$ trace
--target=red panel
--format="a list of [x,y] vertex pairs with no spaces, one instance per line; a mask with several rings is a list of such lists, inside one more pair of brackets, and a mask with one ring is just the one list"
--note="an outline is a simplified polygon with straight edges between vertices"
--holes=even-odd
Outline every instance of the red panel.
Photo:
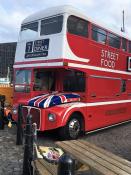
[[126,59],[128,55],[120,50],[109,46],[101,43],[99,43],[90,39],[83,37],[67,33],[67,38],[69,46],[72,52],[78,57],[90,59],[89,65],[106,68],[120,70],[126,71],[127,69],[127,59]]
[[96,129],[112,125],[118,123],[123,122],[121,121],[131,120],[131,110],[130,112],[131,107],[131,103],[124,103],[126,104],[121,104],[105,105],[90,107],[89,106],[87,110],[86,125],[86,130],[90,131]]
[[131,95],[131,80],[127,80],[127,93],[130,93]]
[[89,77],[88,80],[88,97],[100,99],[102,98],[105,99],[114,98],[119,95],[120,95],[120,93],[121,81],[118,79],[114,79],[103,77]]

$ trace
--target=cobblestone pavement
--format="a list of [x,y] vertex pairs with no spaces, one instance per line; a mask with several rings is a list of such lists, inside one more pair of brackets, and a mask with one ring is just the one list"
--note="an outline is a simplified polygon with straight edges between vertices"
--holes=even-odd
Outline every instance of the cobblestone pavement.
[[[86,140],[99,146],[111,152],[115,153],[115,154],[131,161],[131,122],[126,124],[125,124],[115,127],[97,132],[91,134],[87,134],[84,136],[79,139],[81,139]],[[5,129],[4,130],[0,130],[0,175],[22,175],[23,157],[23,150],[24,152],[23,146],[16,146],[16,128],[14,125],[12,129],[5,127]],[[54,141],[58,141],[56,133],[52,132],[49,132],[45,133],[39,133],[38,136],[38,145],[54,146]]]
[[23,158],[23,146],[16,146],[16,129],[14,125],[13,128],[8,128],[6,125],[4,130],[0,130],[0,175],[20,175],[22,174]]

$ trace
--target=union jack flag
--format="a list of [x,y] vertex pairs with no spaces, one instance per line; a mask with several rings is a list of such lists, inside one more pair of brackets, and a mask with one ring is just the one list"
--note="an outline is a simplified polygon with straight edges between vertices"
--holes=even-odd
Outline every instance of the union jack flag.
[[51,107],[57,105],[63,104],[64,103],[73,102],[80,101],[80,95],[78,94],[72,93],[64,94],[66,93],[61,93],[59,94],[43,94],[35,97],[29,100],[28,105],[31,106],[42,108],[46,108]]

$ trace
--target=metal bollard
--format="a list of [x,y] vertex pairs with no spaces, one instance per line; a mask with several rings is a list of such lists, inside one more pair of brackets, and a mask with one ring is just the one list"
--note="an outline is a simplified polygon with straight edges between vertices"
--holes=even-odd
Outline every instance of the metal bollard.
[[66,154],[65,154],[61,156],[59,160],[58,167],[58,175],[74,175],[75,173],[75,161],[76,160],[72,159],[72,157]]
[[22,125],[23,121],[22,110],[22,106],[21,103],[18,107],[18,116],[17,129],[16,141],[16,145],[22,145],[23,143],[23,130]]
[[5,123],[4,120],[4,108],[5,96],[4,95],[0,95],[0,106],[1,104],[0,109],[0,129],[3,130],[4,128]]
[[27,115],[26,125],[25,136],[25,141],[24,152],[23,167],[23,175],[31,175],[33,174],[33,170],[31,164],[31,162],[33,158],[33,143],[32,128],[32,117],[31,115]]
[[37,124],[35,123],[32,124],[33,130],[33,142],[36,143],[37,141]]
[[37,124],[35,123],[32,124],[33,136],[33,159],[34,161],[37,157],[36,151],[37,143]]

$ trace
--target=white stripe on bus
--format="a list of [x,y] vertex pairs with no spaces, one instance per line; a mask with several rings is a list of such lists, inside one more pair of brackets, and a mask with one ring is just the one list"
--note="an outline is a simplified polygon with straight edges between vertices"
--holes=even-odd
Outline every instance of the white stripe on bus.
[[74,63],[68,63],[68,66],[73,67],[74,67],[78,68],[76,67],[81,68],[87,68],[88,69],[100,71],[109,72],[122,74],[131,75],[131,72],[129,72],[117,70],[110,69],[99,67],[87,65]]
[[115,101],[101,102],[96,102],[88,103],[78,102],[73,104],[75,105],[70,106],[66,111],[64,114],[62,121],[62,123],[66,115],[70,110],[74,108],[87,107],[97,106],[108,105],[118,104],[125,103],[130,103],[131,101],[131,100],[117,100],[119,101]]
[[[81,64],[75,63],[68,63],[68,66],[73,67],[80,68],[84,68],[94,70],[108,72],[123,74],[127,75],[131,75],[131,72],[122,71],[118,70],[108,69],[106,68],[93,66]],[[40,63],[30,64],[16,65],[12,66],[15,68],[19,68],[34,67],[49,66],[64,66],[64,62],[55,62],[53,63]]]

